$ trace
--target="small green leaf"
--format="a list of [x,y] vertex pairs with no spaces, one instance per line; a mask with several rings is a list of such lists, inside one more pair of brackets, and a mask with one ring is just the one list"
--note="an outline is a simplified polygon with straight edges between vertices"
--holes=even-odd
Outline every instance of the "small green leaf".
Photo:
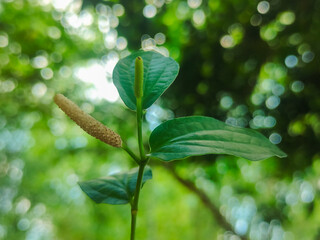
[[[123,173],[116,174],[103,178],[95,179],[87,181],[79,182],[81,188],[91,199],[97,203],[103,203],[116,205],[129,203],[134,195],[138,174],[138,168],[134,168],[127,172]],[[152,178],[152,173],[151,168],[147,166],[145,169],[143,178],[142,183],[143,184],[148,180]]]
[[142,51],[138,51],[120,60],[115,67],[113,73],[113,81],[118,90],[120,96],[128,108],[136,111],[136,100],[134,88],[135,76],[135,59],[140,56],[143,60],[144,74],[143,87],[142,108],[145,109],[151,106],[163,93],[172,83],[175,79],[179,70],[179,65],[172,58],[166,57],[161,54],[151,51],[146,52]]
[[152,133],[149,140],[151,148],[151,156],[167,161],[185,158],[191,156],[213,154],[228,154],[244,158],[255,161],[265,159],[273,156],[286,157],[286,154],[268,140],[268,139],[258,132],[251,129],[230,126],[213,118],[198,116],[193,116],[174,119],[165,122],[156,128]]

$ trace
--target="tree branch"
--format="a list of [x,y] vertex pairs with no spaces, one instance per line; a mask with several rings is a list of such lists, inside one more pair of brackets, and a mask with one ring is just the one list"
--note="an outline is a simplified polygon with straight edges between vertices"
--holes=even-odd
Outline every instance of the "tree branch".
[[[203,191],[196,187],[194,183],[191,181],[185,179],[178,175],[178,174],[173,167],[167,164],[161,164],[177,181],[188,189],[192,192],[197,195],[204,205],[204,206],[210,210],[211,214],[216,220],[225,230],[234,232],[232,225],[226,221],[224,217],[220,212],[218,208],[214,205],[210,199]],[[240,238],[244,240],[248,240],[249,239],[245,236],[239,236]]]

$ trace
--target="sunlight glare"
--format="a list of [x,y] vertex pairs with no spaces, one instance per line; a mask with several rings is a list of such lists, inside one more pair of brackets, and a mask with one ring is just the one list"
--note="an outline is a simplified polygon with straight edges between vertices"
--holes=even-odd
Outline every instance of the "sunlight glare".
[[65,11],[68,7],[73,1],[74,0],[53,0],[52,3],[53,7],[58,11],[62,12]]
[[[75,76],[82,81],[87,83],[91,83],[93,86],[86,91],[86,94],[89,99],[94,100],[104,99],[110,102],[114,102],[118,100],[119,96],[117,90],[112,82],[107,80],[107,74],[110,70],[111,64],[105,67],[96,60],[92,60],[87,67],[80,67],[75,70]],[[113,67],[116,64],[112,64]]]

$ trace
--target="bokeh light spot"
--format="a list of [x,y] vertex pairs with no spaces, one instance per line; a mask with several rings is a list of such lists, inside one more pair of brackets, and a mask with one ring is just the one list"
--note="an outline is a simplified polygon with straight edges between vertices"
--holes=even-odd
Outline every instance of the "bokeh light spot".
[[277,96],[280,96],[284,93],[285,89],[281,84],[275,84],[272,88],[272,93]]
[[113,15],[109,17],[110,27],[115,28],[119,25],[119,21],[118,17],[117,17]]
[[149,4],[145,6],[143,10],[143,15],[147,18],[152,18],[156,15],[157,11],[156,7],[153,5]]
[[188,5],[190,8],[194,8],[194,9],[199,7],[201,5],[202,1],[203,0],[188,0],[187,3],[188,1]]
[[192,19],[195,26],[200,26],[204,24],[205,22],[206,17],[204,11],[200,9],[198,10],[196,10],[193,14],[193,15]]
[[284,25],[288,25],[292,24],[295,20],[295,14],[293,12],[289,11],[281,13],[279,19],[280,23]]
[[24,218],[22,220],[21,218],[17,224],[18,229],[21,231],[25,231],[29,229],[30,225],[30,221],[28,219]]
[[263,103],[265,99],[263,95],[260,93],[256,93],[252,95],[251,98],[251,102],[255,105],[259,105]]
[[14,54],[20,54],[21,52],[21,45],[19,43],[15,42],[14,42],[10,44],[9,47],[10,52]]
[[286,57],[285,60],[285,65],[289,68],[294,68],[298,63],[298,59],[297,57],[293,55],[290,55]]
[[314,199],[314,190],[312,186],[309,182],[305,181],[301,184],[300,189],[300,195],[301,201],[305,203],[309,203],[313,201]]
[[276,37],[278,33],[278,32],[275,28],[271,26],[266,25],[264,26],[260,29],[260,34],[262,38],[263,39],[269,41],[270,41],[276,38]]
[[165,3],[165,2],[169,3],[169,1],[167,0],[168,1],[162,0],[154,0],[153,3],[157,8],[161,8]]
[[169,50],[165,47],[162,46],[155,49],[155,51],[156,51],[167,57],[169,57]]
[[105,42],[105,47],[109,49],[113,49],[116,45],[117,39],[117,34],[118,34],[116,30],[112,29],[105,35],[104,44]]
[[123,6],[124,5],[118,4],[116,4],[112,7],[114,15],[118,17],[122,16],[125,12],[125,10]]
[[275,85],[275,81],[273,79],[269,79],[269,78],[267,79],[263,79],[261,85],[262,89],[267,92],[271,91],[272,89]]
[[42,78],[46,80],[48,80],[52,78],[54,73],[53,72],[51,68],[43,68],[45,69],[41,69],[40,73]]
[[291,35],[288,40],[289,44],[293,45],[297,45],[301,43],[302,41],[302,37],[300,33],[295,33]]
[[309,51],[305,51],[302,55],[302,61],[306,63],[307,63],[311,62],[314,58],[315,54],[313,52]]
[[252,26],[259,26],[261,24],[262,20],[262,16],[260,14],[256,14],[254,15],[250,18],[250,22]]
[[277,96],[273,96],[275,95],[271,96],[266,100],[266,106],[270,109],[274,109],[278,107],[280,103],[280,98]]
[[0,67],[2,64],[2,66],[6,65],[10,62],[10,58],[9,58],[8,54],[1,54],[0,52]]
[[264,127],[264,116],[258,115],[253,118],[253,123],[256,127],[260,128]]
[[265,1],[262,1],[258,3],[257,7],[257,11],[262,14],[266,14],[269,10],[270,9],[270,5],[269,2]]
[[165,43],[166,39],[166,37],[163,33],[159,32],[160,33],[155,34],[154,39],[158,45],[161,45]]
[[228,117],[225,122],[227,124],[233,126],[237,126],[237,119],[233,117]]
[[184,2],[180,2],[177,8],[176,15],[177,18],[180,19],[184,19],[188,14],[190,9],[187,3],[183,1]]
[[7,234],[6,228],[4,226],[0,225],[0,238],[4,239]]
[[149,38],[144,40],[143,40],[141,44],[142,45],[142,49],[147,50],[154,50],[156,46],[156,43],[154,39],[153,38]]
[[43,203],[39,203],[32,209],[32,213],[36,216],[39,217],[43,215],[46,211],[46,207]]
[[109,19],[105,16],[101,15],[103,16],[99,16],[98,21],[98,25],[100,32],[104,33],[108,33],[110,29],[110,23]]
[[282,140],[282,138],[280,134],[276,133],[272,133],[269,137],[270,142],[272,142],[274,144],[279,144]]
[[127,42],[126,38],[122,37],[119,37],[116,42],[116,46],[118,50],[124,50],[127,46]]
[[37,83],[32,87],[32,94],[36,97],[40,98],[40,97],[44,96],[47,91],[47,88],[45,84],[41,82]]
[[70,67],[66,66],[62,66],[59,70],[59,73],[61,77],[66,78],[70,77],[72,74],[72,69]]
[[267,128],[271,128],[275,126],[276,124],[276,120],[275,118],[271,116],[266,116],[268,117],[265,117],[263,122],[265,127]]
[[60,150],[65,149],[68,145],[68,143],[66,139],[64,138],[60,138],[56,139],[55,143],[55,147]]
[[71,139],[70,144],[73,149],[76,149],[85,147],[87,144],[87,138],[86,138],[82,136],[81,136],[79,137],[78,137]]
[[29,199],[25,198],[24,198],[20,200],[17,205],[15,210],[16,214],[22,215],[26,213],[30,208],[31,207],[31,203]]
[[235,232],[240,235],[244,235],[247,232],[248,228],[248,223],[247,221],[242,219],[238,219],[236,222],[235,227]]
[[293,206],[297,204],[298,202],[298,197],[295,193],[291,192],[289,192],[286,196],[285,200],[288,205]]
[[0,34],[0,48],[3,48],[7,46],[9,42],[9,40],[7,34],[1,33]]
[[82,25],[84,26],[88,26],[92,25],[92,24],[94,21],[92,14],[88,11],[86,10],[84,10],[80,12],[80,16],[79,19]]
[[232,48],[234,45],[234,40],[232,36],[228,35],[224,35],[220,40],[220,43],[222,47],[227,48]]
[[38,56],[32,59],[32,66],[35,68],[39,69],[47,67],[49,63],[47,58],[44,56]]
[[5,80],[7,81],[0,82],[0,92],[10,92],[14,90],[16,86],[14,82],[10,80]]
[[291,85],[291,90],[296,93],[297,93],[301,92],[304,88],[304,83],[300,81],[294,81]]
[[310,51],[310,45],[306,43],[302,43],[298,48],[298,52],[301,56],[304,52],[309,51]]
[[202,95],[205,95],[207,92],[209,88],[207,84],[203,82],[200,82],[197,87],[197,92]]
[[61,31],[59,30],[60,29],[54,26],[50,27],[48,29],[48,36],[53,39],[59,39],[61,36]]
[[61,12],[65,11],[68,7],[73,1],[74,0],[52,0],[52,4],[55,9],[60,12]]
[[50,55],[50,60],[56,63],[58,63],[62,61],[62,55],[60,53],[54,52]]
[[221,98],[220,102],[220,106],[225,109],[229,109],[233,104],[233,99],[229,96],[225,96]]

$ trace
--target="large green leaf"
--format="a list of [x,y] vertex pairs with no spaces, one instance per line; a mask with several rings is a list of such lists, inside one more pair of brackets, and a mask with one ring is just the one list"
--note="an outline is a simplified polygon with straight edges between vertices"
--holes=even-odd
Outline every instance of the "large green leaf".
[[142,51],[138,51],[120,60],[115,67],[113,73],[113,81],[118,90],[120,96],[126,105],[132,110],[136,110],[136,98],[134,94],[135,66],[135,60],[138,56],[142,57],[144,66],[144,78],[143,87],[142,108],[145,109],[151,106],[174,81],[179,71],[179,65],[172,58],[166,57],[158,53],[151,51],[146,52]]
[[[135,192],[138,173],[138,168],[133,168],[129,172],[116,174],[103,178],[90,180],[88,181],[78,182],[81,188],[91,199],[97,203],[103,203],[116,205],[121,204],[126,204],[130,202]],[[152,178],[152,172],[150,167],[146,167],[144,173],[142,184],[143,184],[148,180]]]
[[287,155],[279,149],[261,134],[251,129],[230,126],[225,123],[209,117],[194,116],[192,117],[187,117],[179,118],[167,121],[162,124],[155,129],[150,136],[151,156],[167,161],[185,158],[191,156],[211,154],[228,154],[237,156],[252,160],[260,160],[268,158],[272,156],[284,157]]

